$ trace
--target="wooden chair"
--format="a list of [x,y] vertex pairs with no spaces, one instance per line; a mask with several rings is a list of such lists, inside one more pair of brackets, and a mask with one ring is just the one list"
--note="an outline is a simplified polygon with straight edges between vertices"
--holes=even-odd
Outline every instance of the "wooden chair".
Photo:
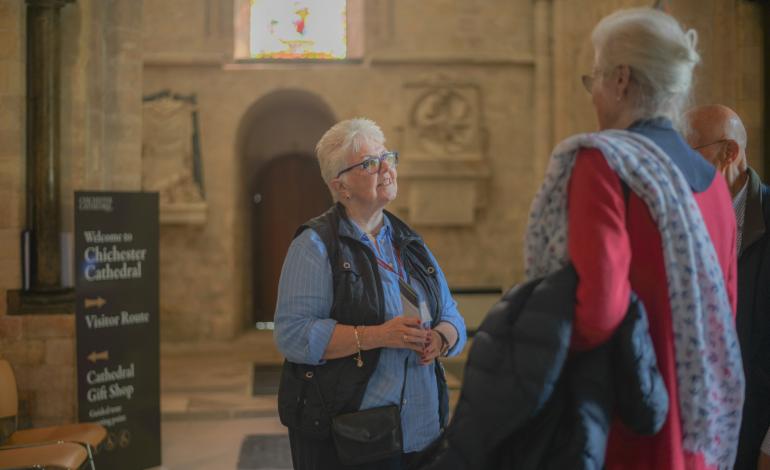
[[[15,449],[30,448],[38,449],[37,445],[46,444],[74,443],[80,445],[86,453],[91,469],[95,470],[95,465],[93,459],[93,452],[107,436],[107,431],[103,426],[97,423],[80,423],[22,430],[17,430],[18,398],[15,377],[9,362],[0,358],[0,451],[10,446]],[[69,450],[70,446],[48,449],[52,453],[59,452],[65,448]],[[2,433],[4,428],[8,429]]]
[[0,447],[0,470],[44,469],[81,470],[89,464],[89,456],[85,446],[74,443],[59,442],[50,444],[19,446]]

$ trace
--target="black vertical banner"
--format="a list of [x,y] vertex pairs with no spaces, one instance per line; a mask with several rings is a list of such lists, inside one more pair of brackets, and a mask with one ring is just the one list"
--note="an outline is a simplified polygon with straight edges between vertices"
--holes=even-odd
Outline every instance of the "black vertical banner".
[[99,422],[109,430],[107,440],[96,457],[97,468],[116,470],[139,470],[160,465],[159,300],[159,214],[157,193],[105,192],[75,192],[75,209],[76,323],[79,419],[83,422]]

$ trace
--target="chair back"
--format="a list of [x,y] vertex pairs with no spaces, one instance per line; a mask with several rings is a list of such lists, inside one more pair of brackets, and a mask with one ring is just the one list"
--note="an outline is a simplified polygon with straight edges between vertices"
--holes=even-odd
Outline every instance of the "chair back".
[[13,371],[8,361],[4,359],[0,359],[0,418],[16,416],[18,411],[18,404],[17,385]]
[[17,427],[18,399],[16,380],[12,368],[7,360],[0,359],[0,445],[4,442],[16,431]]

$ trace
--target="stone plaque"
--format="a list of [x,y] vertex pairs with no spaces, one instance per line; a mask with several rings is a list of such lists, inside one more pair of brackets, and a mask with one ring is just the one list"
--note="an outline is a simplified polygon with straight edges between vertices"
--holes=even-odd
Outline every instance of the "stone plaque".
[[477,86],[469,84],[438,83],[431,84],[407,84],[405,88],[407,102],[411,103],[406,130],[406,145],[414,159],[425,160],[477,161],[481,159],[483,152],[480,128],[480,94]]

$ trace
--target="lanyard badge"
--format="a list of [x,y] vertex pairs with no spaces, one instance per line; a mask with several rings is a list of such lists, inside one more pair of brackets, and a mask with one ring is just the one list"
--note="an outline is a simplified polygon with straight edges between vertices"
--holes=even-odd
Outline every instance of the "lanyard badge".
[[423,327],[428,327],[432,320],[426,304],[426,302],[420,300],[416,291],[407,283],[401,279],[398,280],[402,306],[403,315],[408,318],[419,318]]
[[408,318],[421,318],[419,296],[411,286],[401,279],[399,278],[398,282],[400,291],[403,315]]

